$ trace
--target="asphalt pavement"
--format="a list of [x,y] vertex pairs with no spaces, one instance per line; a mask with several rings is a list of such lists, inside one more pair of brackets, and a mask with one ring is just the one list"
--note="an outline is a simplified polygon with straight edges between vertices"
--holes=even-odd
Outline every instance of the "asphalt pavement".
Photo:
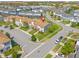
[[[77,29],[70,27],[64,25],[64,24],[58,22],[54,22],[52,23],[56,23],[63,27],[63,28],[64,29],[59,32],[53,37],[48,41],[46,42],[38,48],[31,52],[33,53],[29,53],[29,56],[28,54],[24,57],[33,58],[43,58],[50,50],[56,46],[55,41],[57,39],[61,36],[65,37],[66,36],[67,36],[69,32],[74,31],[75,32],[79,32],[79,29]],[[48,15],[46,15],[47,18],[51,20],[53,19]]]
[[21,30],[17,29],[10,30],[10,28],[8,28],[0,27],[0,30],[5,30],[3,31],[10,33],[8,34],[12,35],[10,36],[15,38],[13,40],[19,44],[22,48],[22,50],[23,52],[21,57],[23,57],[27,54],[29,53],[34,49],[40,45],[40,43],[35,43],[31,41],[30,40],[31,37],[26,33],[22,32]]

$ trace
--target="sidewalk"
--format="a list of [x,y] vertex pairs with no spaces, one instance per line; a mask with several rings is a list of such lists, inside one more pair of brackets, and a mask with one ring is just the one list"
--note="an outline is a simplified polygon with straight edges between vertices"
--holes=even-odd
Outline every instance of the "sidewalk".
[[33,36],[27,32],[22,30],[18,28],[15,28],[19,30],[20,30],[25,33],[31,36]]
[[33,29],[29,29],[29,30],[26,31],[28,32],[33,31],[31,30]]
[[40,31],[38,31],[33,34],[35,35]]
[[52,57],[54,57],[56,56],[56,53],[53,51],[51,51],[48,53],[52,55]]
[[1,58],[7,58],[3,55],[5,54],[0,54]]

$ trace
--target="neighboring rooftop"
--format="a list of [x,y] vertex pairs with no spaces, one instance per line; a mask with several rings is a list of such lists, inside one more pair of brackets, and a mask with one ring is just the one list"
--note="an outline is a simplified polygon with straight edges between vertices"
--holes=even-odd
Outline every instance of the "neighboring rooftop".
[[49,23],[45,20],[41,20],[41,18],[36,19],[32,19],[27,17],[21,16],[16,16],[10,15],[12,16],[7,16],[5,19],[11,20],[14,19],[17,21],[21,21],[27,23],[35,22],[33,23],[36,25],[40,25],[38,26],[43,27]]
[[41,26],[39,27],[43,27],[49,23],[45,21],[43,21],[40,19],[38,20],[37,21],[36,19],[35,24]]
[[6,43],[7,42],[11,40],[6,36],[6,35],[1,32],[0,33],[0,44]]

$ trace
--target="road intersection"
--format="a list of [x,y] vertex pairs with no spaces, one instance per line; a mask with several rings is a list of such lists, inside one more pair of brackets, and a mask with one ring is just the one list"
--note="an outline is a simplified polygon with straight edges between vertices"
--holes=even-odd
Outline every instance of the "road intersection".
[[[73,31],[75,32],[79,32],[79,29],[77,29],[70,27],[64,25],[64,24],[54,21],[52,22],[58,24],[63,27],[63,28],[64,29],[59,32],[53,37],[48,41],[46,42],[37,49],[36,49],[31,53],[28,55],[28,54],[24,57],[33,58],[40,58],[44,57],[44,55],[48,53],[50,50],[56,46],[55,41],[57,39],[61,36],[65,37],[65,36],[69,35],[67,34]],[[48,19],[52,20],[51,16],[47,15],[46,15]],[[38,53],[38,51],[39,51],[39,52]]]
[[0,26],[0,30],[5,30],[3,31],[10,33],[8,34],[12,35],[10,36],[15,38],[13,40],[19,44],[22,48],[23,52],[21,57],[23,57],[27,54],[29,53],[38,46],[41,44],[39,43],[35,43],[30,41],[30,37],[31,38],[27,33],[25,33],[22,31],[18,29],[13,29],[11,30],[10,28],[6,28],[6,29],[2,26],[1,28]]
[[10,30],[10,28],[6,28],[6,30],[4,27],[0,27],[0,30],[3,30],[10,33],[11,36],[15,38],[13,40],[19,44],[22,48],[23,52],[21,57],[23,58],[27,58],[25,57],[30,58],[43,58],[50,50],[56,46],[56,42],[55,44],[56,39],[57,39],[62,36],[64,37],[68,35],[69,33],[73,31],[74,32],[79,32],[79,29],[71,28],[73,27],[66,26],[63,24],[59,22],[55,21],[54,22],[49,14],[45,14],[45,15],[48,19],[48,20],[52,21],[52,22],[57,24],[61,26],[63,29],[60,31],[55,35],[51,38],[50,39],[50,40],[40,43],[39,41],[39,43],[35,43],[30,41],[31,37],[31,36],[24,32],[18,29],[16,29]]

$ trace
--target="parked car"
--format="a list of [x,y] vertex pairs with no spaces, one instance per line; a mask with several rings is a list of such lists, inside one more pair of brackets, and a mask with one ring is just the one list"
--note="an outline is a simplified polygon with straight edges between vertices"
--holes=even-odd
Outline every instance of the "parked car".
[[58,39],[56,40],[55,41],[56,44],[60,42]]
[[5,26],[5,28],[8,28],[8,26]]
[[56,44],[59,42],[55,41],[55,45]]
[[57,39],[56,41],[59,42],[61,40]]
[[63,37],[64,36],[60,36],[59,39],[59,41],[61,41]]

